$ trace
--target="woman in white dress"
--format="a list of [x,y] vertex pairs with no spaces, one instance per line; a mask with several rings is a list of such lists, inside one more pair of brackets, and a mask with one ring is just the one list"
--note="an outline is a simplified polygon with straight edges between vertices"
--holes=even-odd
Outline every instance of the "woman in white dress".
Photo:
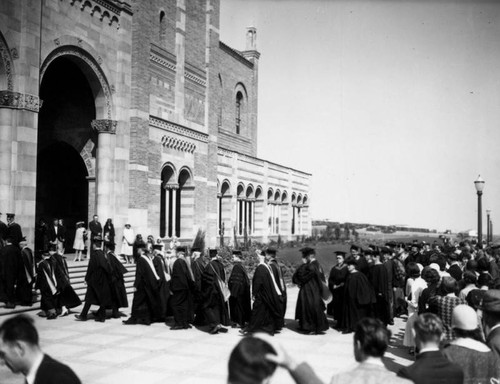
[[127,263],[132,263],[133,253],[133,244],[135,240],[135,237],[133,229],[132,229],[130,224],[125,224],[125,229],[124,227],[123,234],[121,251],[120,253],[124,256],[126,264]]
[[76,223],[76,227],[77,227],[75,235],[73,247],[75,251],[75,257],[74,261],[82,261],[82,253],[85,248],[85,241],[86,231],[83,220],[81,221]]
[[403,345],[409,347],[409,353],[414,354],[415,342],[412,331],[412,327],[415,320],[418,315],[418,304],[420,296],[423,290],[427,288],[427,284],[421,276],[421,272],[424,267],[420,264],[410,262],[407,267],[408,277],[406,288],[406,301],[408,305],[408,319],[406,324],[404,337],[403,340]]

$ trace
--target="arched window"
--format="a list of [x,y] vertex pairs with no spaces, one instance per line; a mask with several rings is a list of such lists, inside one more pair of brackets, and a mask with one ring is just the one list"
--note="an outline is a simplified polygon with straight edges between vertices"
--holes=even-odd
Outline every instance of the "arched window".
[[243,100],[243,96],[242,92],[238,91],[236,95],[236,115],[235,113],[236,119],[236,133],[240,135],[241,128],[242,108]]
[[[227,205],[230,201],[230,184],[228,180],[224,180],[221,186],[220,191],[218,195],[218,228],[220,236],[224,236],[225,232],[225,227],[224,222],[229,220],[230,218],[231,207]],[[222,241],[220,245],[223,245]]]
[[164,11],[162,11],[160,12],[159,21],[159,32],[158,37],[160,44],[164,44],[165,42],[166,37],[167,21],[165,16],[166,16]]
[[175,205],[176,191],[178,187],[175,176],[175,170],[173,166],[168,164],[163,167],[161,174],[160,213],[160,237],[171,237],[174,232],[175,222],[175,216],[174,209]]

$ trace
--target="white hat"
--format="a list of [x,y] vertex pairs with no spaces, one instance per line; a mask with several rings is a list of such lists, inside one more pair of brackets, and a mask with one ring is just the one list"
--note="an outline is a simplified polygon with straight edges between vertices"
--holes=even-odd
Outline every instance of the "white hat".
[[432,263],[428,266],[431,268],[439,272],[440,272],[440,268],[438,264],[436,263]]
[[455,328],[467,331],[474,330],[478,328],[478,322],[477,315],[473,308],[467,305],[457,305],[453,310],[452,315],[452,319],[451,324],[452,328]]

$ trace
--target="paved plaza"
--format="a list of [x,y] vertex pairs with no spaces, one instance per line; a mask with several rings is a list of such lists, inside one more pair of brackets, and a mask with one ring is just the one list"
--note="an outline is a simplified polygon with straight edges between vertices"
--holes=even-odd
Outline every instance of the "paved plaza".
[[[29,313],[35,316],[43,350],[51,356],[64,362],[73,368],[84,383],[93,384],[118,384],[131,383],[150,384],[174,382],[178,384],[225,383],[227,378],[227,363],[231,350],[241,338],[237,329],[230,329],[227,334],[211,335],[195,328],[183,331],[173,331],[161,323],[149,326],[133,325],[126,326],[121,324],[121,320],[113,319],[100,323],[92,321],[76,322],[73,315],[48,321],[35,315],[37,311]],[[352,341],[352,334],[344,335],[331,328],[325,335],[309,336],[294,332],[296,321],[288,320],[287,328],[274,337],[299,361],[307,361],[327,384],[333,374],[351,368],[354,364]],[[400,346],[405,323],[397,318],[395,326],[391,327],[394,341],[386,356],[387,367],[394,370],[400,366],[411,364],[407,350]],[[19,375],[14,375],[4,366],[0,366],[1,384],[24,384],[24,378]],[[298,289],[294,287],[289,289],[287,318],[293,320]],[[278,369],[272,381],[273,384],[281,384],[293,382],[290,376],[283,369]],[[130,308],[124,313],[129,314]],[[0,317],[1,322],[6,317]]]

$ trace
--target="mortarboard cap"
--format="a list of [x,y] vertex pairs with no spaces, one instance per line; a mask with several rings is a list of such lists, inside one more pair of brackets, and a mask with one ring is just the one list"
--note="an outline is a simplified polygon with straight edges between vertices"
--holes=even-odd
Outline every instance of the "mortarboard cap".
[[276,249],[272,247],[268,247],[265,251],[265,253],[269,254],[276,255],[277,251]]
[[233,250],[232,253],[233,255],[240,256],[242,255],[242,252],[239,250]]
[[306,257],[312,254],[315,254],[316,252],[314,248],[310,247],[304,247],[300,249],[301,254],[302,252],[302,257]]
[[201,249],[198,247],[194,247],[192,248],[191,249],[191,253],[196,252],[201,252]]
[[481,308],[481,309],[486,312],[500,313],[500,290],[498,289],[491,289],[484,292]]
[[350,255],[347,259],[346,257],[345,263],[348,265],[353,265],[357,267],[358,265],[358,264],[355,258],[351,256]]
[[356,251],[360,251],[360,247],[354,244],[352,246],[351,244],[350,250],[353,251],[353,250]]
[[15,218],[15,214],[13,213],[8,213],[6,214],[7,218]]
[[216,257],[218,254],[217,249],[209,249],[209,257],[212,258]]
[[340,250],[338,251],[334,251],[335,256],[336,255],[345,256],[346,254],[346,252],[344,251],[340,251]]
[[163,247],[162,244],[154,244],[152,248],[154,249],[152,250],[159,250],[161,251]]
[[187,249],[185,246],[180,246],[176,248],[176,252],[178,253],[183,252],[181,253],[186,253]]

